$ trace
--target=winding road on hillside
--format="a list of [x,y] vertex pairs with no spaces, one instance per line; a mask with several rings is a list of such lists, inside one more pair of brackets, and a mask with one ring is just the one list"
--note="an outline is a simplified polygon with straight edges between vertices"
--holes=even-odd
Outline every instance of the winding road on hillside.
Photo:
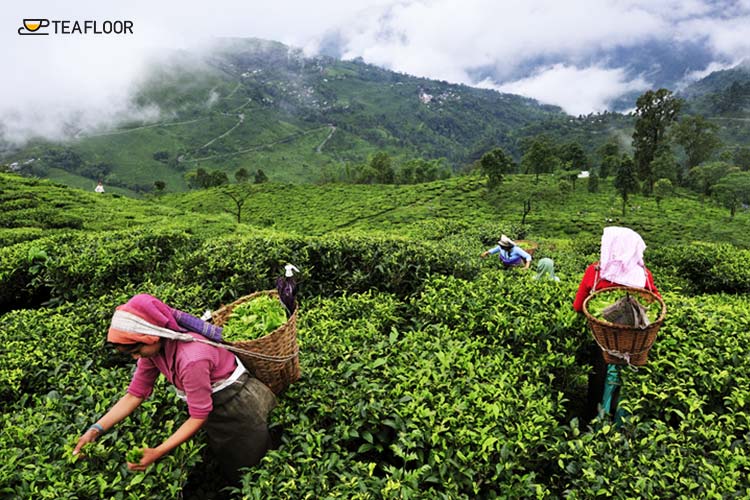
[[335,132],[336,128],[333,124],[329,124],[330,129],[331,129],[329,134],[328,135],[323,141],[316,149],[316,153],[320,154],[322,153],[322,149],[325,145],[331,138]]
[[[332,123],[322,127],[318,127],[290,135],[280,139],[231,152],[194,158],[192,156],[219,140],[228,136],[245,122],[245,112],[240,112],[252,102],[252,98],[248,98],[245,102],[228,112],[222,112],[221,115],[237,117],[238,121],[226,130],[202,145],[177,157],[178,163],[188,163],[217,158],[223,158],[240,155],[276,145],[290,142],[298,138],[321,130],[328,127],[330,132],[321,143],[315,149],[316,153],[321,154],[324,147],[333,136],[337,129]],[[80,131],[74,135],[76,139],[121,135],[140,130],[162,127],[168,127],[192,124],[208,120],[210,117],[172,122],[167,121],[107,132],[85,135]],[[241,86],[239,82],[228,94],[220,99],[226,100],[233,96]],[[209,90],[209,95],[215,92],[216,86]]]
[[[335,130],[335,127],[331,125],[326,125],[328,126],[319,127],[296,133],[277,140],[257,145],[229,153],[225,153],[195,158],[187,158],[181,157],[177,160],[184,163],[188,163],[217,158],[224,158],[239,155],[269,147],[279,144],[287,143],[304,136],[324,129],[328,127]],[[325,141],[318,147],[321,147],[326,142]],[[328,137],[332,136],[332,131]],[[229,132],[225,132],[224,136]]]

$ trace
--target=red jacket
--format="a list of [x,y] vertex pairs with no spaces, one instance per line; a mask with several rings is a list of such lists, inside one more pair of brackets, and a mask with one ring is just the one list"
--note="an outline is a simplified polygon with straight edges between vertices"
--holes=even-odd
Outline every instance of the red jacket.
[[[597,273],[598,261],[587,267],[580,284],[573,304],[574,311],[583,312],[583,304],[585,300],[590,293],[594,285]],[[646,269],[646,283],[645,288],[653,292],[661,298],[661,296],[654,283],[650,270]],[[600,277],[595,290],[616,286],[623,286]]]

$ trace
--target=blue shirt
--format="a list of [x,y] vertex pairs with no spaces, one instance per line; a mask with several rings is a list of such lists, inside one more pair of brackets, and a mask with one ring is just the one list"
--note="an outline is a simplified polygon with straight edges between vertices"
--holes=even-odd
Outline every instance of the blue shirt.
[[517,265],[521,263],[521,261],[532,261],[532,256],[518,246],[514,246],[508,251],[498,245],[488,250],[488,253],[492,255],[499,253],[499,257],[505,265]]

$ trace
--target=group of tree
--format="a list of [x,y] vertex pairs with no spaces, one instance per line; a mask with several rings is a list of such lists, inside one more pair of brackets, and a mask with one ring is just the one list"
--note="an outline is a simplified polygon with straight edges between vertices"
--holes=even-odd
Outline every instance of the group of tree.
[[511,155],[502,148],[495,148],[483,154],[481,158],[475,163],[475,167],[487,178],[487,187],[492,189],[501,185],[505,175],[519,172],[535,174],[537,182],[540,174],[557,172],[574,186],[579,173],[590,168],[590,161],[582,146],[575,141],[559,144],[545,134],[541,134],[522,140],[522,154],[520,165],[515,162]]
[[[221,170],[213,170],[209,172],[202,168],[199,168],[184,175],[190,189],[203,189],[225,185],[230,183],[227,173]],[[235,179],[239,184],[248,183],[250,179],[250,175],[245,168],[239,168],[234,175]],[[257,184],[268,182],[268,177],[261,169],[257,169],[253,176],[254,183]]]
[[357,164],[347,164],[329,168],[324,171],[322,177],[322,182],[338,182],[358,184],[413,184],[429,182],[436,180],[449,178],[452,174],[451,168],[443,158],[435,159],[414,158],[397,163],[388,153],[381,151],[371,155],[366,162]]
[[611,177],[613,184],[623,199],[623,213],[631,196],[639,193],[656,198],[658,206],[678,186],[694,190],[703,197],[713,197],[729,209],[733,217],[738,207],[750,202],[750,180],[750,147],[738,147],[731,151],[723,151],[717,161],[716,156],[724,147],[718,135],[719,127],[713,122],[700,115],[681,115],[685,103],[668,89],[648,90],[637,99],[634,115],[634,129],[630,144],[624,144],[614,136],[596,150],[597,162],[591,161],[581,145],[576,142],[557,143],[546,134],[539,134],[521,140],[522,154],[519,165],[503,148],[495,148],[484,153],[474,166],[486,177],[488,188],[493,189],[501,185],[505,175],[518,172],[534,174],[537,180],[541,174],[555,173],[559,179],[560,190],[563,194],[574,189],[581,170],[589,170],[588,189],[593,192],[598,190],[600,179]]

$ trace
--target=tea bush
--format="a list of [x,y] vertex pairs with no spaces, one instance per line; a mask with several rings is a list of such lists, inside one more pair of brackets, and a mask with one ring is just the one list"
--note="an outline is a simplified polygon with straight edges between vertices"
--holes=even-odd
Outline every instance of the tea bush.
[[75,300],[102,294],[127,284],[136,284],[146,280],[163,278],[168,263],[175,253],[189,251],[193,242],[190,236],[182,232],[142,230],[92,234],[65,234],[23,243],[0,249],[0,310],[38,305],[46,300],[57,302]]
[[[669,309],[646,367],[621,369],[623,424],[617,428],[607,417],[584,422],[588,348],[594,344],[583,317],[570,309],[581,272],[598,257],[599,201],[570,197],[587,204],[544,222],[561,226],[542,240],[535,257],[553,257],[561,282],[534,282],[529,271],[505,271],[496,259],[479,260],[478,254],[502,232],[525,229],[508,218],[473,218],[465,203],[442,202],[444,184],[434,183],[417,195],[408,189],[381,190],[383,210],[374,205],[357,212],[353,220],[342,208],[323,226],[295,207],[294,222],[317,234],[280,232],[239,225],[229,233],[225,217],[186,219],[158,227],[124,224],[106,231],[84,231],[95,221],[79,209],[85,228],[56,230],[42,238],[38,232],[1,233],[14,243],[0,249],[0,498],[227,498],[447,498],[744,498],[749,496],[750,392],[746,346],[750,343],[747,250],[728,244],[689,243],[662,228],[685,215],[686,200],[667,204],[667,222],[633,211],[630,216],[660,240],[650,244],[646,258]],[[270,288],[287,261],[301,268],[299,324],[302,378],[283,394],[270,419],[282,442],[230,492],[210,472],[215,465],[201,433],[144,473],[130,473],[124,464],[126,453],[142,443],[156,445],[187,417],[186,408],[162,381],[141,408],[86,451],[86,460],[73,460],[70,453],[79,435],[123,394],[132,372],[133,361],[104,347],[103,340],[114,308],[136,293],[151,293],[173,306],[197,315],[253,291]],[[17,213],[35,208],[5,187],[9,176],[0,176],[0,198]],[[327,208],[320,198],[305,208],[323,218]],[[141,222],[158,213],[165,209],[154,206],[136,215]],[[340,187],[328,191],[344,204],[353,202]],[[454,186],[476,196],[476,185],[453,180]],[[385,198],[395,192],[411,209]],[[691,220],[693,233],[711,221]],[[735,227],[721,227],[715,233],[738,234]],[[540,202],[551,204],[558,199],[548,192]],[[376,231],[361,230],[377,218]],[[126,209],[118,217],[137,217]],[[197,476],[201,490],[190,489]]]
[[430,242],[415,242],[408,239],[381,237],[361,234],[318,237],[304,239],[298,236],[251,236],[218,238],[205,242],[197,250],[175,259],[173,277],[176,282],[202,284],[211,293],[215,301],[228,302],[251,291],[268,288],[282,271],[285,262],[291,262],[304,271],[300,279],[305,283],[300,292],[308,296],[361,292],[373,289],[391,292],[404,296],[416,293],[430,274],[453,274],[466,277],[476,274],[479,268],[478,258],[472,259],[459,252],[452,252],[450,247]]
[[661,247],[657,251],[649,252],[649,263],[653,263],[654,267],[653,271],[656,279],[658,269],[659,273],[679,277],[685,284],[685,292],[696,294],[725,292],[743,294],[750,293],[750,270],[746,264],[750,259],[750,251],[738,248],[729,244],[716,244],[700,242],[695,242],[689,245],[673,245]]

